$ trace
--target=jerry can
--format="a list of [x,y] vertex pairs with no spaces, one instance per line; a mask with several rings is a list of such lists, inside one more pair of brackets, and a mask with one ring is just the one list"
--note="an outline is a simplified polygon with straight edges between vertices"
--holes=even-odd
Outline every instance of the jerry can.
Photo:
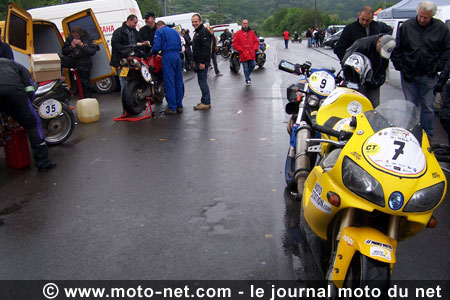
[[85,123],[97,122],[100,119],[99,106],[97,99],[93,98],[83,98],[85,99],[78,100],[76,106],[77,115],[80,122]]
[[31,163],[29,146],[28,141],[27,133],[25,129],[21,127],[12,127],[6,126],[4,133],[4,147],[7,166],[12,168],[19,169],[23,168],[30,167]]

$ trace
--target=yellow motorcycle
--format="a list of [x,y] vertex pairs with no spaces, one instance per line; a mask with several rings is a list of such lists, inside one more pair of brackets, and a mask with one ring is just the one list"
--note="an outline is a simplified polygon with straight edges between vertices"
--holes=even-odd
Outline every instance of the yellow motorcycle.
[[313,144],[308,151],[317,153],[319,158],[304,183],[300,222],[301,229],[312,251],[314,259],[327,279],[332,299],[340,299],[342,288],[363,288],[367,286],[381,295],[376,299],[388,299],[387,293],[393,268],[397,260],[396,253],[398,242],[410,238],[425,228],[433,228],[437,223],[432,213],[444,199],[447,187],[446,178],[433,152],[436,147],[431,147],[428,137],[419,124],[419,114],[415,105],[405,100],[388,100],[373,110],[367,99],[357,92],[346,88],[337,88],[324,101],[317,113],[314,129],[321,133],[320,138],[309,138],[308,143]]

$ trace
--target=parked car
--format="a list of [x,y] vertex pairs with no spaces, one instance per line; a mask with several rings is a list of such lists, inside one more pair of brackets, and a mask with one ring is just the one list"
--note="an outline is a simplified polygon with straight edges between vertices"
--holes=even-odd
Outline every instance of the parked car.
[[325,39],[323,44],[325,45],[323,46],[328,46],[332,48],[334,48],[340,37],[343,31],[344,30],[341,30],[336,33]]

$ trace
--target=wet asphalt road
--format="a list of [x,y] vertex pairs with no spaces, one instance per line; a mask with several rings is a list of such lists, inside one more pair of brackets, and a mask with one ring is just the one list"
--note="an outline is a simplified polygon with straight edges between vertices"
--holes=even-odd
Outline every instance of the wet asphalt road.
[[[118,92],[99,96],[101,119],[99,123],[79,124],[71,138],[65,144],[50,148],[52,158],[58,162],[58,168],[42,175],[34,169],[14,170],[6,168],[3,149],[0,154],[0,208],[4,214],[0,215],[0,279],[295,279],[317,279],[315,268],[293,246],[292,240],[298,240],[298,205],[285,190],[283,171],[289,136],[286,132],[287,116],[284,112],[286,87],[296,81],[296,76],[276,70],[280,58],[299,63],[309,59],[316,66],[333,66],[338,69],[338,62],[330,49],[307,49],[304,44],[291,45],[287,51],[280,39],[267,39],[269,46],[265,68],[255,70],[252,76],[252,86],[246,88],[242,71],[237,75],[230,73],[227,61],[219,57],[219,67],[224,76],[216,78],[211,70],[209,77],[213,108],[209,111],[193,111],[192,107],[200,101],[200,92],[195,74],[184,73],[185,91],[184,114],[173,116],[161,115],[166,105],[154,106],[155,118],[138,122],[114,122],[113,118],[122,113]],[[448,197],[435,214],[440,223],[437,229],[425,231],[409,241],[400,244],[394,279],[450,279],[449,206]],[[382,88],[382,99],[403,98],[395,73],[390,83]],[[440,128],[437,139],[445,142]]]

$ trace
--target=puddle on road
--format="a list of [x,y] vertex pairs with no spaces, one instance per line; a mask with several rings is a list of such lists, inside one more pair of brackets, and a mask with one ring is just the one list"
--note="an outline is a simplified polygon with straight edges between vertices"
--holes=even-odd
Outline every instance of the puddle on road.
[[[228,209],[226,203],[222,202],[218,202],[215,204],[210,206],[206,206],[202,208],[202,217],[192,217],[189,221],[189,223],[194,224],[199,224],[201,230],[209,231],[209,235],[221,235],[228,234],[229,230],[226,229],[224,225],[220,223],[230,216],[232,210]],[[218,200],[221,198],[217,198],[213,200]]]

